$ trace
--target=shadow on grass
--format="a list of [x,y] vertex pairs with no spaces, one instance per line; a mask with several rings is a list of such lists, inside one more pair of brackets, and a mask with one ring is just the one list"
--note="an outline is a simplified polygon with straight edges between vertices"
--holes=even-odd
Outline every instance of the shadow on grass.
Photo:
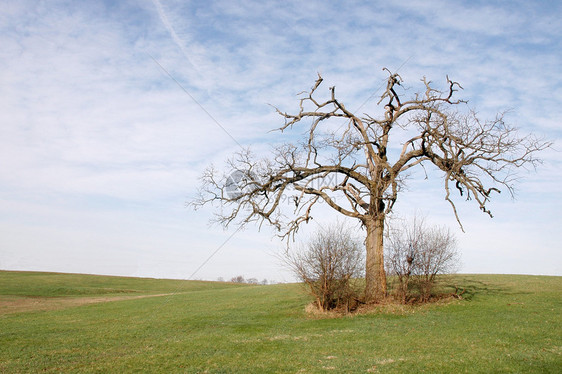
[[452,277],[447,277],[440,280],[440,288],[448,292],[460,294],[464,300],[471,300],[478,296],[488,296],[511,295],[525,293],[518,289],[517,292],[513,292],[514,288],[499,283],[502,283],[495,280],[485,281],[487,280],[478,280],[471,276],[456,276]]

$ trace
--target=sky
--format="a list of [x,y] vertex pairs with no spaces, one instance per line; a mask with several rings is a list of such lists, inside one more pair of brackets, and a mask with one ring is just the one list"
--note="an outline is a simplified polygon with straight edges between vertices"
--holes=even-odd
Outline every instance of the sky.
[[[298,93],[311,87],[320,72],[327,87],[334,86],[342,103],[366,113],[379,113],[376,104],[386,79],[384,67],[400,74],[410,92],[415,92],[424,76],[444,89],[447,75],[464,86],[459,95],[486,120],[505,110],[507,120],[524,134],[532,133],[555,143],[540,155],[544,162],[535,170],[521,170],[514,200],[506,190],[492,201],[493,220],[480,212],[474,202],[458,202],[465,233],[460,230],[444,197],[442,182],[417,173],[395,206],[396,216],[424,215],[431,223],[449,226],[457,236],[463,273],[501,273],[562,275],[562,236],[561,232],[562,138],[562,4],[555,1],[384,1],[80,1],[0,1],[0,265],[0,269],[68,272],[147,277],[213,280],[238,276],[279,281],[294,280],[275,255],[284,246],[269,229],[250,226],[240,232],[208,224],[215,211],[210,207],[195,211],[185,206],[195,196],[202,171],[211,164],[224,169],[224,161],[243,146],[266,156],[270,145],[280,140],[275,131],[283,122],[272,106],[291,112],[298,110]],[[315,221],[302,231],[299,240],[338,217],[320,207]],[[303,133],[297,130],[291,135],[295,140]]]

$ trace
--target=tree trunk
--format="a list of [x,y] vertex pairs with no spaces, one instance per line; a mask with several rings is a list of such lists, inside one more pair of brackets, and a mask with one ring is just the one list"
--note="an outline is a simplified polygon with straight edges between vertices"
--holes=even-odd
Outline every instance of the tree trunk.
[[367,231],[366,246],[366,268],[365,279],[366,281],[365,296],[365,302],[377,302],[382,300],[386,295],[387,288],[386,281],[386,276],[384,266],[383,236],[384,232],[384,215],[379,215],[381,216],[370,219],[365,222]]

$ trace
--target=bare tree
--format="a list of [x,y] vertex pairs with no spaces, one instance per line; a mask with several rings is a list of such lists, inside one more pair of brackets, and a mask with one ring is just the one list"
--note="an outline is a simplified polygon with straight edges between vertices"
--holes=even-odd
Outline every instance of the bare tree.
[[231,278],[230,282],[235,283],[244,283],[246,282],[245,278],[241,275],[239,275],[232,278]]
[[361,275],[361,271],[363,267],[363,251],[359,241],[355,239],[352,230],[342,224],[337,224],[319,230],[299,251],[295,252],[287,248],[281,257],[285,264],[291,269],[298,279],[304,283],[314,298],[319,309],[326,310],[342,307],[349,311],[352,303],[360,296],[357,287],[357,280]]
[[424,219],[416,216],[411,221],[400,224],[391,225],[386,242],[386,260],[387,270],[396,277],[397,287],[397,296],[405,303],[410,296],[410,285],[415,284],[419,290],[422,301],[427,301],[431,295],[432,290],[435,284],[437,275],[442,274],[449,274],[455,272],[459,265],[460,257],[456,249],[456,240],[453,234],[445,227],[427,225]]
[[[293,236],[301,224],[309,222],[313,215],[313,206],[322,201],[342,215],[360,220],[366,229],[366,246],[365,293],[366,301],[378,301],[386,296],[386,278],[384,266],[383,235],[385,218],[392,210],[405,177],[412,168],[432,166],[443,173],[445,199],[450,203],[456,218],[460,222],[451,193],[455,190],[466,199],[475,201],[483,212],[491,216],[487,203],[502,187],[513,193],[514,169],[528,165],[535,166],[538,161],[535,154],[551,144],[531,136],[519,136],[514,128],[506,124],[502,113],[490,121],[483,121],[460,100],[453,98],[461,85],[447,78],[446,90],[440,91],[424,78],[422,91],[406,99],[401,77],[389,72],[386,88],[378,103],[382,108],[380,115],[355,114],[336,98],[335,87],[331,87],[326,97],[319,100],[317,92],[323,80],[320,75],[310,91],[302,93],[297,114],[278,111],[286,122],[278,129],[282,132],[298,126],[307,126],[303,143],[288,143],[275,147],[269,157],[256,159],[249,150],[238,151],[228,163],[231,174],[223,175],[211,167],[204,172],[199,197],[192,203],[196,208],[217,201],[222,205],[216,220],[225,226],[235,223],[242,226],[251,222],[266,223],[275,227],[283,238]],[[293,209],[290,214],[280,208],[292,192],[290,199]]]

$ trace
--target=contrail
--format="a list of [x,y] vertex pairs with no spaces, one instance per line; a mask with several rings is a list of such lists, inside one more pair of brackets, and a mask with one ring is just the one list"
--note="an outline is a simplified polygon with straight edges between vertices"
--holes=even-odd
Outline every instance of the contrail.
[[172,25],[167,17],[161,4],[160,0],[152,0],[152,1],[156,8],[158,13],[159,17],[166,28],[169,32],[175,44],[176,44],[192,67],[199,73],[195,66],[195,64],[191,61],[182,41],[175,31]]

